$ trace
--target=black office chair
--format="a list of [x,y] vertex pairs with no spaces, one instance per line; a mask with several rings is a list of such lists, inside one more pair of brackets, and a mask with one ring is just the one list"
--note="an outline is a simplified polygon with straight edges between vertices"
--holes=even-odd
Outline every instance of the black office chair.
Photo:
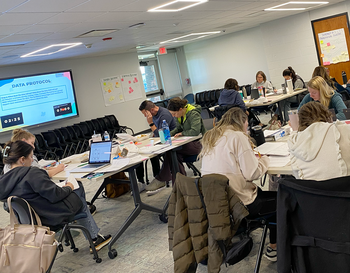
[[93,134],[93,130],[90,127],[87,122],[81,122],[77,124],[74,125],[78,125],[81,129],[83,133],[85,139],[90,139]]
[[88,147],[88,140],[84,137],[83,133],[80,128],[79,126],[74,125],[72,126],[68,126],[66,127],[71,134],[73,137],[74,135],[74,139],[78,140],[80,143],[79,147],[77,149],[76,153],[81,153],[85,151]]
[[134,132],[132,128],[125,126],[121,126],[115,116],[116,115],[108,115],[105,117],[109,118],[110,121],[116,132],[117,133],[128,133],[132,135],[134,135]]
[[187,165],[187,167],[193,171],[193,175],[196,176],[201,176],[201,174],[200,172],[194,164],[195,161],[196,163],[198,156],[199,155],[189,155],[191,156],[186,156],[183,158],[183,162]]
[[50,149],[45,139],[42,134],[35,134],[35,139],[36,139],[34,144],[35,148],[34,153],[38,158],[40,161],[40,159],[49,160],[58,160],[58,156]]
[[[56,232],[62,229],[62,231],[58,239],[58,247],[54,258],[47,272],[49,273],[52,267],[53,263],[58,251],[63,252],[62,242],[65,237],[66,240],[65,245],[67,246],[71,245],[71,249],[73,249],[73,252],[78,252],[79,250],[75,245],[73,238],[70,232],[71,229],[80,229],[85,235],[88,241],[89,241],[90,247],[93,253],[93,259],[96,260],[96,263],[101,263],[102,259],[98,257],[98,254],[94,246],[92,239],[88,230],[83,226],[69,223],[65,223],[59,226],[51,227],[49,228]],[[12,199],[11,204],[17,218],[20,224],[31,224],[31,219],[29,209],[25,201],[21,198],[14,196]],[[86,217],[86,214],[82,213],[75,214],[74,220],[77,220]],[[34,216],[34,224],[37,224]],[[7,203],[5,206],[7,207]],[[3,202],[6,203],[6,201]]]
[[53,130],[52,130],[56,135],[59,141],[61,146],[64,150],[64,153],[63,158],[64,158],[73,154],[74,149],[73,148],[73,143],[70,143],[66,142],[64,137],[59,129],[55,129]]
[[49,131],[47,132],[43,132],[41,133],[44,138],[46,141],[49,148],[57,155],[58,159],[60,159],[64,157],[66,152],[67,151],[63,149],[57,136],[53,131]]
[[82,144],[83,143],[79,140],[74,131],[72,128],[64,127],[59,128],[59,129],[65,139],[66,142],[72,144],[72,153],[76,154],[79,150]]
[[93,122],[95,132],[97,133],[95,134],[101,134],[102,136],[104,132],[100,123],[98,119],[91,119],[92,124]]
[[220,121],[223,115],[230,109],[234,107],[240,107],[236,105],[224,105],[226,106],[221,106],[215,107],[214,112],[213,110],[213,114],[216,119],[216,121]]

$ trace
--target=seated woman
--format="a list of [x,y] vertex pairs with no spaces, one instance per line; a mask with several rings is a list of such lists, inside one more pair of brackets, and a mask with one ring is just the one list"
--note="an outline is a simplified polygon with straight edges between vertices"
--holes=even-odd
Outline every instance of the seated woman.
[[[72,220],[75,214],[81,210],[87,217],[77,220],[77,222],[88,229],[95,245],[96,250],[99,250],[103,247],[108,244],[111,239],[111,235],[103,236],[99,234],[99,230],[87,206],[85,199],[77,194],[82,202],[79,202],[79,206],[75,207],[70,198],[70,195],[74,188],[72,184],[68,182],[65,187],[60,188],[51,180],[47,172],[37,167],[32,167],[34,146],[22,141],[10,142],[3,148],[3,161],[10,166],[10,170],[0,177],[0,199],[2,200],[14,195],[26,199],[38,214],[42,221],[43,225],[53,227]],[[84,188],[78,190],[83,191],[85,196]]]
[[267,81],[265,73],[262,71],[258,71],[256,74],[256,82],[255,82],[251,85],[251,89],[256,89],[261,86],[264,88],[265,88],[265,93],[272,93],[274,90],[272,85],[271,82]]
[[301,107],[299,111],[299,124],[298,131],[293,133],[290,137],[288,142],[290,153],[293,175],[298,179],[325,180],[338,177],[350,175],[350,155],[349,151],[350,143],[350,126],[341,122],[332,123],[331,113],[328,111],[327,107],[320,103],[316,102],[309,102]]
[[308,88],[309,94],[306,95],[300,104],[298,110],[305,104],[312,101],[317,101],[329,109],[334,109],[337,119],[342,120],[346,119],[345,115],[342,110],[347,108],[344,103],[340,94],[334,91],[321,76],[317,76],[313,78],[308,82]]
[[[294,91],[295,89],[299,89],[306,88],[305,84],[302,78],[298,75],[296,73],[290,65],[288,68],[284,70],[282,74],[285,80],[285,85],[287,88],[287,80],[292,80],[293,87]],[[295,103],[299,102],[297,96],[293,96],[284,100],[280,101],[279,105],[280,104],[285,121],[289,121],[288,111],[291,110],[291,103]],[[275,115],[274,119],[277,119],[277,116],[279,112],[278,108],[275,113]]]
[[[176,118],[176,128],[170,132],[171,136],[177,137],[186,136],[197,136],[206,132],[201,115],[201,107],[198,105],[194,106],[188,103],[186,99],[177,98],[171,99],[168,103],[168,109],[172,115]],[[172,180],[173,184],[175,181],[176,174],[172,173],[172,164],[170,151],[165,154],[163,165],[160,172],[146,188],[148,195],[152,195],[158,192],[159,190],[164,189],[166,182]],[[200,153],[202,146],[198,140],[183,145],[181,150],[177,151],[177,158],[179,165],[180,174],[187,175],[183,165],[183,160],[184,156],[197,155]]]
[[[248,122],[246,114],[240,108],[232,108],[226,112],[222,118],[216,126],[205,134],[202,140],[203,147],[200,156],[202,159],[202,166],[201,171],[203,175],[216,173],[224,175],[229,179],[229,183],[243,203],[248,209],[250,214],[249,217],[256,218],[260,212],[263,212],[276,210],[276,202],[273,202],[272,207],[267,208],[266,199],[276,200],[276,192],[263,191],[255,184],[252,181],[262,176],[267,170],[269,163],[269,158],[265,156],[258,158],[253,151],[254,145],[247,133]],[[276,238],[276,226],[270,226],[270,244],[265,255],[270,261],[277,261]],[[272,222],[276,222],[276,219],[271,219]]]
[[224,88],[221,92],[218,101],[219,106],[233,105],[237,105],[238,106],[244,111],[246,110],[246,107],[242,97],[239,92],[239,88],[237,80],[230,78],[228,79],[227,79],[225,83]]
[[321,66],[317,66],[314,70],[312,76],[313,77],[319,76],[323,78],[332,89],[337,91],[338,92],[345,90],[345,88],[340,85],[334,78],[332,80],[328,73],[328,71],[325,67]]

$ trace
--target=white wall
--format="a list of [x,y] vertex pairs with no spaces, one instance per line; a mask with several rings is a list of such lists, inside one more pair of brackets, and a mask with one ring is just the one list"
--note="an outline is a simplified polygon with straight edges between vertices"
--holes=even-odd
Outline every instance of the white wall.
[[192,86],[187,84],[186,81],[187,78],[191,78],[190,77],[187,65],[187,61],[184,49],[183,47],[178,47],[180,48],[176,48],[177,59],[182,82],[182,97],[184,97],[188,94],[193,93],[192,88]]
[[[88,58],[75,59],[71,59],[22,65],[0,67],[0,72],[1,78],[49,72],[68,69],[72,70],[79,112],[80,117],[55,122],[51,124],[29,128],[32,133],[37,133],[64,126],[70,125],[82,121],[103,116],[109,114],[115,114],[121,125],[126,125],[132,128],[136,132],[149,128],[145,119],[138,109],[141,102],[146,98],[143,86],[141,84],[143,98],[106,107],[104,103],[103,97],[100,85],[100,79],[106,77],[128,73],[138,73],[140,81],[142,78],[140,73],[138,57],[136,53],[131,53],[127,54],[122,54]],[[10,133],[0,133],[0,142],[4,142],[8,141],[10,137]]]
[[306,81],[310,79],[314,69],[318,65],[317,53],[313,35],[311,21],[322,18],[350,11],[350,0],[331,6],[295,15],[265,23],[257,27],[231,34],[194,43],[184,46],[189,72],[192,82],[193,93],[223,87],[225,80],[230,77],[237,79],[239,84],[247,84],[255,82],[255,75],[258,70],[264,71],[268,79],[271,80],[274,86],[279,87],[284,81],[282,74],[283,70],[290,66]]

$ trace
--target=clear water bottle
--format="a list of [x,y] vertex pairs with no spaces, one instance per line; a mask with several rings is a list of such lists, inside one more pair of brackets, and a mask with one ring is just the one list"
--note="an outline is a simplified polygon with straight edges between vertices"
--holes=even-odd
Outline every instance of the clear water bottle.
[[163,119],[162,126],[165,142],[165,144],[170,144],[170,145],[172,144],[170,132],[169,127],[165,119],[164,121]]
[[103,135],[104,142],[105,141],[109,141],[110,139],[110,138],[109,134],[106,130]]

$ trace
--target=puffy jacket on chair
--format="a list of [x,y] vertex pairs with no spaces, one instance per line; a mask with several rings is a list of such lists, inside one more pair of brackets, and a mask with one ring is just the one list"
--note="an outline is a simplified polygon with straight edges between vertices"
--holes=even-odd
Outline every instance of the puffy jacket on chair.
[[[222,253],[216,241],[223,240],[223,241],[231,239],[236,232],[241,220],[249,214],[245,207],[229,185],[229,181],[226,176],[215,174],[206,175],[199,179],[199,187],[202,192],[206,206],[208,217],[205,213],[195,183],[195,178],[186,177],[178,173],[174,187],[170,199],[168,214],[169,249],[173,251],[174,265],[174,273],[186,273],[190,267],[208,258],[208,272],[219,272],[223,259]],[[231,214],[235,223],[231,223]]]

